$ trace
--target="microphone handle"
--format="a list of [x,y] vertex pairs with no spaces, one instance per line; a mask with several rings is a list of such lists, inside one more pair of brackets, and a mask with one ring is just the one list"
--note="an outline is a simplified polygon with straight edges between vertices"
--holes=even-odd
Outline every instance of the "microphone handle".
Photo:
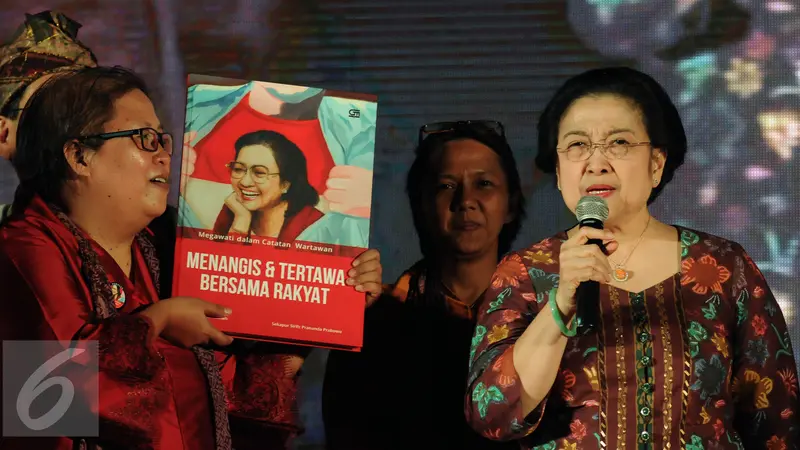
[[[576,298],[577,302],[576,317],[579,326],[578,332],[585,335],[596,331],[599,327],[600,305],[600,287],[598,281],[586,281],[579,284],[576,293]],[[580,225],[582,227],[586,226],[598,229],[603,229],[603,223],[597,220],[583,220]],[[590,239],[586,245],[597,245],[605,255],[606,250],[602,240],[596,239]]]

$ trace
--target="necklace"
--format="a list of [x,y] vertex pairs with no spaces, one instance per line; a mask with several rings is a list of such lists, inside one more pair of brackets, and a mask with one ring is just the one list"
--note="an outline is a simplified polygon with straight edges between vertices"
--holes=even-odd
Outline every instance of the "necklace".
[[642,240],[644,234],[649,226],[650,220],[652,216],[650,216],[644,229],[640,235],[637,241],[631,250],[621,263],[616,263],[609,258],[609,261],[614,265],[614,269],[612,273],[612,277],[618,282],[623,282],[627,281],[630,277],[630,272],[624,269],[623,267],[630,258],[637,247]]

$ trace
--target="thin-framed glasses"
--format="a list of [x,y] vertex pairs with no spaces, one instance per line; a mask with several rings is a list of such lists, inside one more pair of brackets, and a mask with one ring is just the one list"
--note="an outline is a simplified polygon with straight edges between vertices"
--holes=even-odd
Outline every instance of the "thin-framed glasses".
[[425,138],[432,134],[436,134],[453,132],[461,128],[468,128],[480,132],[492,132],[505,139],[505,132],[504,127],[501,122],[492,120],[469,120],[465,121],[457,121],[437,122],[424,125],[419,129],[418,143],[421,144]]
[[105,141],[111,139],[125,137],[130,137],[142,151],[157,152],[161,146],[171,157],[173,149],[173,139],[171,134],[167,132],[160,132],[152,128],[140,128],[135,129],[112,132],[80,137],[77,140],[89,143],[93,141],[99,145],[98,141]]
[[592,156],[597,148],[600,148],[602,154],[609,159],[621,159],[627,156],[630,148],[645,145],[651,145],[650,142],[629,143],[623,139],[616,139],[608,143],[599,143],[577,142],[571,143],[567,148],[557,148],[557,152],[565,155],[568,160],[575,162],[587,160]]
[[258,165],[248,166],[242,163],[235,161],[231,161],[226,165],[232,179],[241,179],[249,172],[252,178],[256,183],[261,184],[267,181],[270,177],[279,175],[279,172],[272,172],[266,167],[262,165]]

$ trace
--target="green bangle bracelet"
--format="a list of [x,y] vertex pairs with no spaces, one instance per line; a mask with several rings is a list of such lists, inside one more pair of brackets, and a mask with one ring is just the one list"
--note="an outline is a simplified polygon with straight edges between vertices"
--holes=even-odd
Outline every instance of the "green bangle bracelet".
[[556,296],[557,288],[552,288],[549,293],[549,300],[548,302],[554,319],[556,323],[559,327],[563,335],[569,337],[574,337],[577,333],[577,320],[573,320],[572,328],[567,328],[564,322],[557,304],[556,300]]

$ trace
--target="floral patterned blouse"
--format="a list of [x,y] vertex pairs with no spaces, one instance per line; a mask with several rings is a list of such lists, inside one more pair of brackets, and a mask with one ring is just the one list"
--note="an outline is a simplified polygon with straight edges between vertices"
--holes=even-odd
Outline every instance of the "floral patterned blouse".
[[740,245],[721,238],[679,227],[682,258],[681,272],[637,294],[601,284],[601,325],[597,333],[569,338],[554,386],[541,404],[527,416],[522,416],[521,382],[513,363],[513,344],[541,310],[549,315],[548,292],[559,284],[559,251],[567,237],[564,232],[506,257],[499,266],[481,309],[472,343],[469,380],[465,404],[466,415],[473,428],[490,438],[519,440],[522,449],[679,449],[696,450],[727,449],[795,449],[800,443],[797,369],[784,318],[761,272]]

